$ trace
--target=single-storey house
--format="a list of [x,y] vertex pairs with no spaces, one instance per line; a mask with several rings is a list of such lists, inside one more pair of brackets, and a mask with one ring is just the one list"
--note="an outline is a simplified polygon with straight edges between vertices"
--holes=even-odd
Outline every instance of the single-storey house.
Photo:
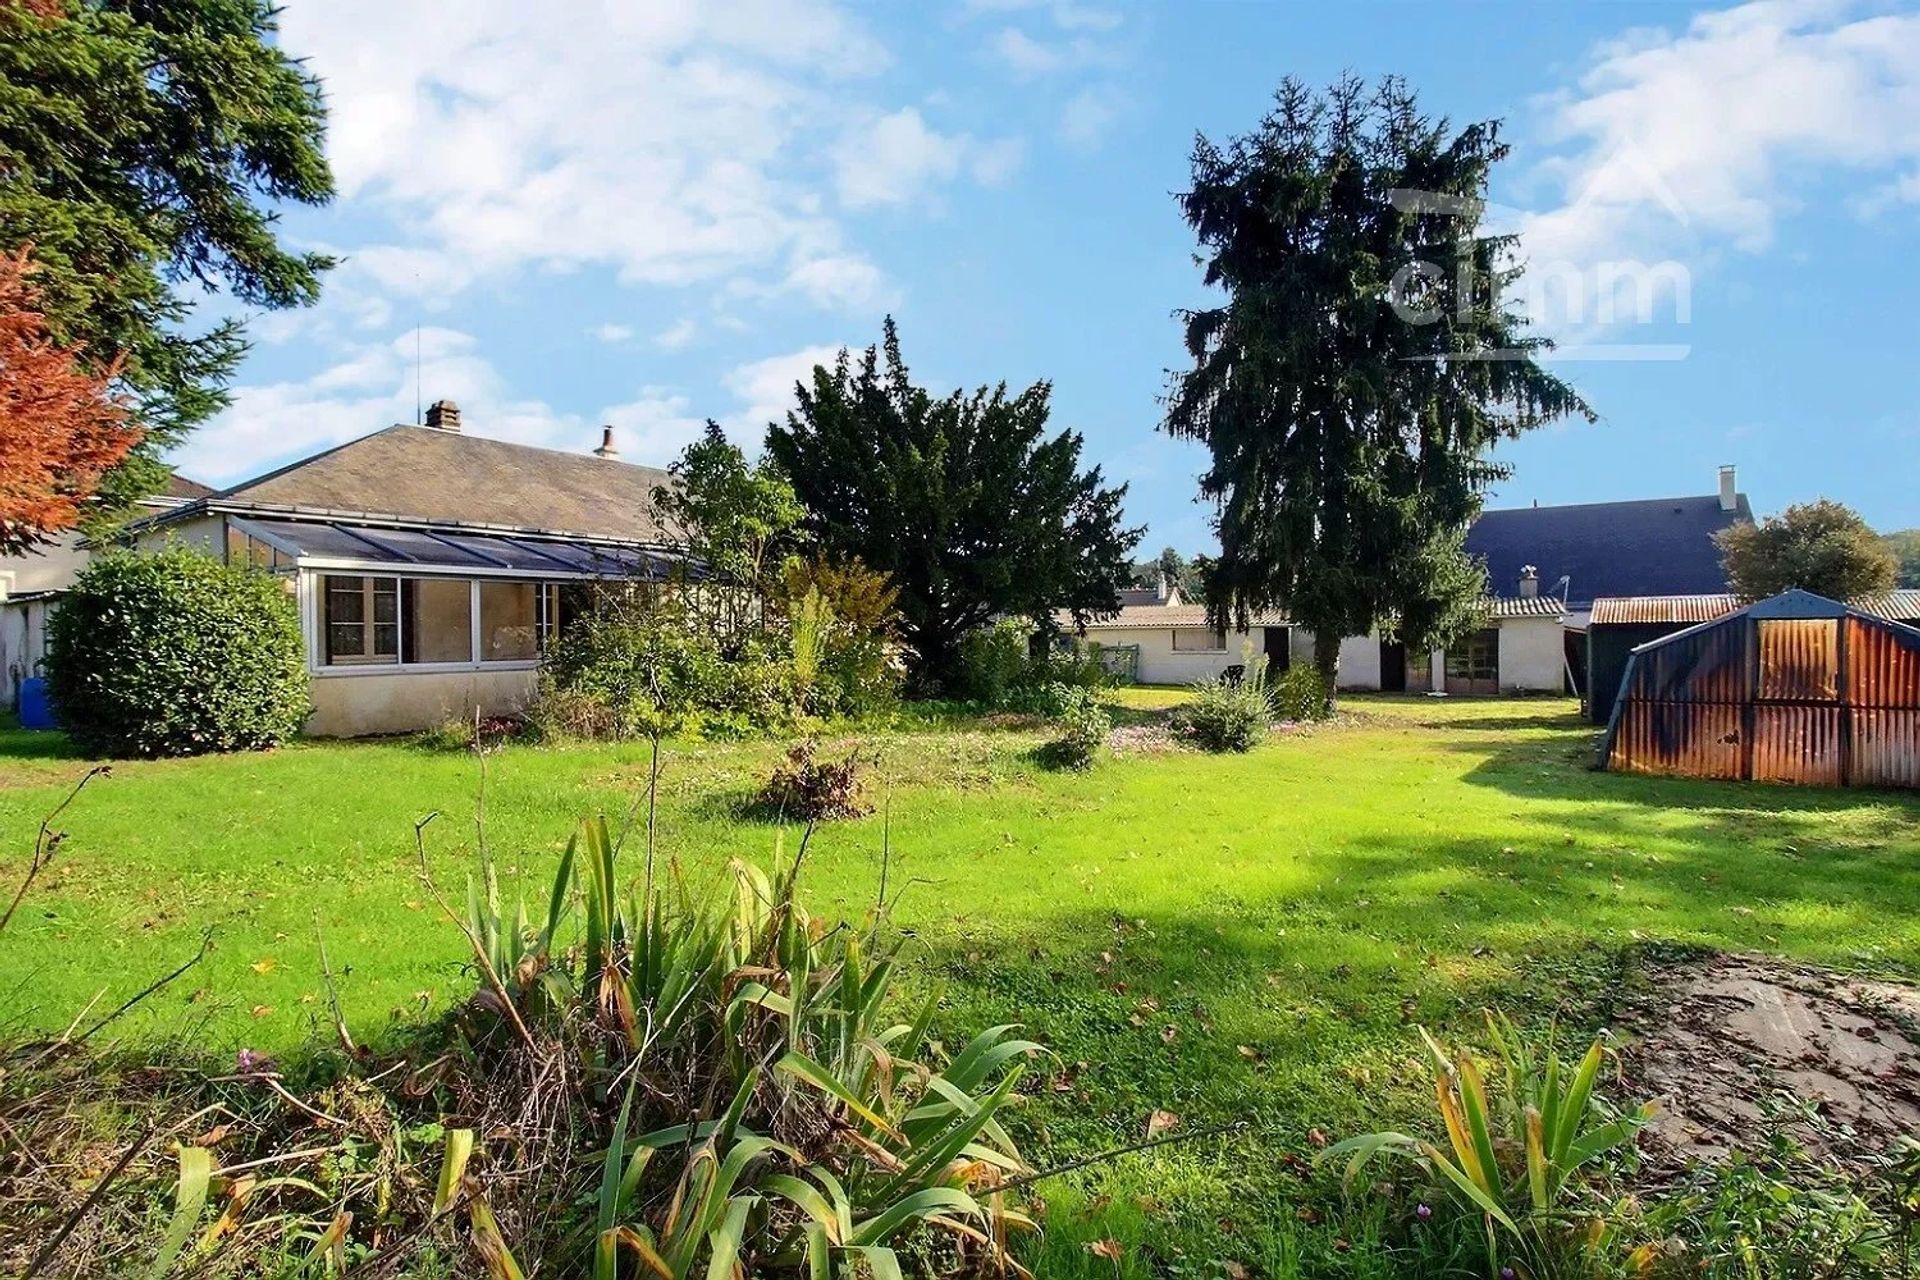
[[541,650],[569,614],[609,580],[668,580],[684,563],[666,546],[652,514],[652,491],[668,473],[618,460],[610,427],[592,453],[570,453],[463,434],[457,406],[441,400],[428,411],[426,425],[396,425],[132,523],[122,538],[149,549],[175,540],[282,577],[299,606],[314,708],[306,732],[327,737],[416,731],[452,716],[506,713],[523,709],[534,689]]
[[[1593,602],[1587,633],[1588,667],[1592,681],[1587,714],[1594,723],[1605,724],[1611,714],[1630,656],[1635,649],[1681,631],[1731,615],[1752,602],[1730,593],[1692,595],[1605,597]],[[1900,589],[1877,595],[1854,598],[1846,605],[1864,615],[1920,627],[1920,589]]]
[[[1441,691],[1463,694],[1558,692],[1565,687],[1560,600],[1527,593],[1528,581],[1521,580],[1521,594],[1488,600],[1488,626],[1449,649],[1408,655],[1403,645],[1374,633],[1342,639],[1337,677],[1342,690]],[[1180,603],[1176,592],[1156,603],[1127,603],[1125,591],[1121,608],[1112,616],[1087,622],[1086,641],[1125,655],[1125,662],[1108,662],[1148,684],[1183,684],[1216,678],[1256,656],[1266,657],[1269,674],[1278,675],[1295,663],[1313,662],[1314,635],[1278,611],[1255,615],[1245,629],[1222,631],[1208,626],[1205,606]],[[1072,620],[1063,614],[1059,623],[1070,628]]]

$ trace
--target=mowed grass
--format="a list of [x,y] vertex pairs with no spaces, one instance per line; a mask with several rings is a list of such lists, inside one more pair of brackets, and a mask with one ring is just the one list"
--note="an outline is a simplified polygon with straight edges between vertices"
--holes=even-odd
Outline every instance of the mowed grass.
[[[1312,1136],[1419,1123],[1430,1097],[1413,1024],[1470,1037],[1485,1004],[1594,1030],[1642,944],[1678,943],[1774,953],[1846,967],[1920,975],[1920,800],[1910,796],[1645,779],[1590,771],[1592,734],[1569,702],[1350,698],[1340,722],[1274,738],[1243,758],[1161,751],[1106,760],[1087,775],[1046,773],[1029,756],[1044,735],[1017,725],[948,725],[869,735],[879,812],[814,834],[805,880],[817,915],[864,913],[886,871],[922,982],[945,985],[944,1034],[1019,1022],[1058,1056],[1038,1066],[1021,1125],[1030,1157],[1057,1161],[1139,1139],[1152,1111],[1173,1112],[1186,1134],[1237,1126],[1041,1186],[1053,1226],[1035,1269],[1048,1276],[1113,1276],[1117,1265],[1080,1247],[1109,1234],[1127,1245],[1118,1274],[1226,1275],[1229,1262],[1271,1273],[1388,1274],[1372,1240],[1385,1210],[1357,1204],[1334,1213],[1330,1178],[1302,1170]],[[58,820],[71,837],[0,943],[0,1014],[13,1026],[64,1027],[89,1002],[104,1012],[192,954],[209,926],[216,946],[205,962],[117,1029],[126,1036],[191,1034],[204,1048],[290,1050],[326,1024],[322,937],[355,1034],[378,1042],[470,993],[462,945],[419,881],[413,827],[421,817],[435,878],[457,904],[473,857],[481,773],[473,758],[391,742],[301,745],[265,755],[117,765]],[[622,823],[647,775],[645,747],[500,750],[485,761],[485,834],[512,892],[539,899],[574,822],[599,811]],[[732,857],[768,859],[783,833],[748,804],[782,748],[779,743],[669,745],[660,796],[659,850],[704,884]],[[18,880],[39,821],[86,767],[47,736],[0,732],[0,884]],[[1161,713],[1177,692],[1129,689],[1120,695],[1130,720]]]

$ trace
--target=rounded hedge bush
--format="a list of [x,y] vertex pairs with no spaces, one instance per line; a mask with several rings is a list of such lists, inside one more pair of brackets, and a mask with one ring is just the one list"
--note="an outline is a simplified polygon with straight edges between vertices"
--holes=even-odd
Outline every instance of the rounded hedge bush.
[[49,621],[46,672],[51,698],[65,730],[88,751],[117,756],[165,756],[271,747],[293,735],[310,709],[298,610],[282,580],[175,545],[157,553],[113,551],[88,564]]

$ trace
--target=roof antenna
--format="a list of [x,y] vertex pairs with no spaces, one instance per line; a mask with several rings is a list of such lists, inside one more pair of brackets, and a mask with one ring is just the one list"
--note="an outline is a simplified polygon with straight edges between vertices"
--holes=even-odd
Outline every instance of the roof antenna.
[[[415,366],[416,398],[416,416],[415,425],[421,425],[423,421],[423,401],[421,387],[421,326],[418,313],[416,313],[415,337],[416,341]],[[415,273],[416,287],[416,306],[419,294],[420,274],[417,269]]]

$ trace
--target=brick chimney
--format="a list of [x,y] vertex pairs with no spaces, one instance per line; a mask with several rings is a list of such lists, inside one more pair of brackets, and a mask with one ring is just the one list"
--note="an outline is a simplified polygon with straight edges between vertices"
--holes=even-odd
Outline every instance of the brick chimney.
[[1517,583],[1518,595],[1523,598],[1532,598],[1538,596],[1539,586],[1539,578],[1536,566],[1530,565],[1524,565]]
[[620,456],[614,440],[614,428],[610,425],[605,425],[603,429],[602,443],[592,451],[594,455],[606,459],[616,459]]
[[425,425],[431,428],[457,433],[461,430],[460,411],[456,403],[448,399],[439,399],[429,406],[426,412]]
[[1732,512],[1738,508],[1738,500],[1735,465],[1730,464],[1719,467],[1719,486],[1718,493],[1720,509],[1725,512]]

